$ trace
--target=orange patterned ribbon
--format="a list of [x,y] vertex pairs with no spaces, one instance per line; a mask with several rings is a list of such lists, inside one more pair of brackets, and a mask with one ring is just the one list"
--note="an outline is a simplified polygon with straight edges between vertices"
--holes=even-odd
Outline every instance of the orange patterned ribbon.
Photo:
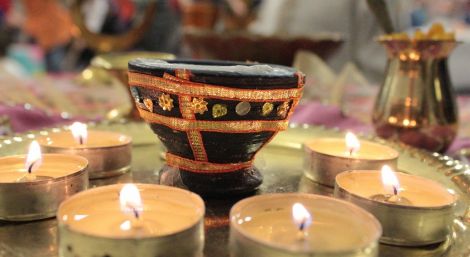
[[302,94],[302,87],[303,83],[299,83],[299,88],[283,89],[260,90],[246,89],[240,89],[192,82],[179,79],[174,79],[162,78],[155,76],[133,72],[129,72],[129,86],[140,86],[158,90],[167,93],[181,95],[189,95],[195,97],[205,97],[229,100],[247,101],[256,102],[272,102],[287,101],[300,98]]
[[226,163],[226,164],[206,162],[193,160],[174,155],[170,153],[166,153],[166,160],[168,165],[174,167],[193,172],[200,173],[225,173],[234,171],[238,170],[252,166],[252,160],[246,162],[238,163]]

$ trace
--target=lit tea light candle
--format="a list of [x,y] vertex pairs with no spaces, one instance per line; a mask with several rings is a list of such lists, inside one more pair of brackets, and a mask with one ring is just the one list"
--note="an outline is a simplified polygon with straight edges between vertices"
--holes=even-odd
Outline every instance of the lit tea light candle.
[[79,155],[89,160],[89,172],[90,178],[101,178],[120,174],[129,171],[131,159],[131,137],[118,133],[106,131],[88,130],[86,124],[76,122],[69,126],[70,131],[63,131],[55,133],[50,133],[49,135],[38,138],[38,141],[44,151],[48,153],[62,153]]
[[359,151],[360,147],[360,142],[358,138],[351,132],[347,132],[345,137],[346,149],[348,154],[349,152],[349,156],[353,156],[354,155]]
[[298,239],[301,240],[305,240],[308,235],[307,228],[311,225],[312,221],[312,218],[310,214],[306,208],[300,203],[295,203],[292,208],[292,213],[294,222],[297,226],[299,231],[298,234]]
[[78,144],[82,145],[86,143],[88,133],[87,129],[87,125],[83,123],[78,122],[74,122],[70,127],[70,130],[72,134],[76,141],[78,141]]
[[381,228],[379,222],[371,215],[362,209],[350,203],[329,197],[309,194],[289,193],[291,194],[272,194],[256,196],[245,199],[234,205],[230,213],[230,246],[234,257],[297,256],[316,256],[320,257],[333,256],[355,256],[362,254],[361,256],[377,256],[377,242],[381,234]]
[[399,152],[388,146],[368,141],[360,141],[353,133],[348,132],[344,139],[338,138],[320,138],[304,143],[305,156],[304,159],[304,165],[305,175],[309,178],[321,184],[333,187],[335,183],[335,178],[337,174],[347,170],[367,170],[378,169],[384,165],[389,165],[396,168]]
[[[38,178],[33,172],[33,170],[40,166],[42,162],[42,157],[40,147],[37,141],[33,141],[30,145],[27,156],[26,155],[26,160],[25,164],[26,174],[17,179],[17,181],[21,182],[22,181],[33,181],[38,179]],[[46,178],[44,179],[51,178],[48,176],[42,176],[39,178]]]
[[17,221],[36,220],[55,216],[56,210],[61,202],[76,193],[85,190],[88,185],[88,174],[86,170],[88,163],[86,159],[78,156],[61,154],[41,154],[39,144],[34,140],[30,145],[29,150],[27,155],[20,155],[4,157],[0,158],[0,219]]
[[146,184],[118,184],[95,188],[76,195],[65,202],[60,206],[57,217],[59,224],[59,247],[60,255],[65,257],[78,255],[83,257],[106,256],[120,257],[137,256],[148,257],[161,256],[201,256],[203,247],[203,220],[205,209],[202,199],[195,194],[185,190],[165,186]]
[[383,194],[378,194],[371,197],[374,200],[391,203],[398,204],[411,205],[411,202],[406,198],[400,195],[400,193],[402,190],[398,178],[390,167],[384,164],[381,171],[381,179],[384,190],[387,192]]
[[435,181],[421,177],[415,176],[393,171],[390,167],[384,166],[381,171],[347,171],[340,174],[336,177],[335,196],[349,201],[358,205],[371,212],[381,222],[383,229],[383,234],[381,241],[389,244],[419,246],[441,242],[445,240],[451,231],[454,217],[454,208],[458,197]]

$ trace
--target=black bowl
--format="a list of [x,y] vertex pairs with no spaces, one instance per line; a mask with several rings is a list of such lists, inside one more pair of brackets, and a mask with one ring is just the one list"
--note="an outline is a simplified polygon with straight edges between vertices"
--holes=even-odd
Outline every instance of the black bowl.
[[131,91],[142,118],[149,123],[152,129],[167,148],[167,165],[177,169],[183,185],[195,192],[205,195],[241,194],[254,191],[262,182],[262,175],[252,164],[255,154],[280,131],[287,128],[287,121],[301,95],[304,76],[291,68],[277,65],[256,64],[233,62],[182,60],[164,61],[149,59],[135,59],[129,62],[129,82]]

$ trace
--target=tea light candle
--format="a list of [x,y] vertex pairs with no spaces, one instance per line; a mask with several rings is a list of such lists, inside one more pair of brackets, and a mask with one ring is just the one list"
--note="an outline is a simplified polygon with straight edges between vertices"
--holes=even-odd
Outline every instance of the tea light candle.
[[76,195],[65,202],[60,206],[57,217],[59,224],[59,246],[60,256],[66,257],[79,256],[84,257],[105,256],[122,257],[137,256],[141,257],[168,256],[202,256],[203,240],[203,220],[205,209],[202,199],[197,195],[188,191],[172,187],[147,184],[118,184],[95,188]]
[[122,174],[130,169],[131,155],[131,137],[118,133],[106,131],[87,130],[87,126],[82,123],[76,122],[69,127],[71,131],[65,131],[54,133],[38,138],[39,143],[44,152],[51,153],[61,153],[78,155],[86,158],[89,162],[89,174],[90,178],[99,178]]
[[381,234],[381,228],[379,222],[370,214],[358,207],[350,203],[329,197],[309,194],[291,193],[289,194],[270,194],[251,197],[243,200],[234,205],[230,213],[230,238],[231,250],[235,257],[284,257],[291,256],[300,257],[314,256],[319,257],[334,256],[338,257],[353,256],[377,256],[377,242]]
[[371,212],[381,222],[383,229],[383,235],[380,241],[391,244],[416,246],[432,244],[444,241],[451,231],[454,217],[454,208],[458,197],[451,193],[445,188],[436,182],[425,178],[392,171],[389,167],[385,166],[381,171],[349,171],[341,173],[336,177],[335,196],[352,202]]
[[384,145],[367,141],[359,141],[353,133],[347,132],[345,139],[337,138],[322,138],[304,143],[305,156],[304,159],[304,165],[305,175],[309,178],[321,184],[333,187],[335,183],[335,178],[337,174],[347,170],[368,170],[379,169],[384,165],[389,165],[396,168],[399,153],[392,148]]
[[15,221],[25,221],[41,219],[55,216],[56,211],[60,203],[72,195],[87,188],[88,184],[88,174],[86,170],[88,163],[86,159],[78,156],[61,154],[41,154],[39,144],[34,140],[30,146],[29,151],[27,156],[23,155],[9,156],[0,158],[0,219]]

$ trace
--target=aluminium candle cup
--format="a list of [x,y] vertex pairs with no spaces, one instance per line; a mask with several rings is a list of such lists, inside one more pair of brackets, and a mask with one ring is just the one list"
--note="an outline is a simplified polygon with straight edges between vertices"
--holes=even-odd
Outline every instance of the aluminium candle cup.
[[351,157],[346,151],[345,140],[342,138],[321,138],[304,143],[304,172],[306,176],[314,181],[334,188],[336,175],[344,171],[351,170],[369,170],[380,169],[384,164],[396,168],[399,155],[397,151],[387,146],[367,141],[361,140],[361,148]]
[[385,194],[380,176],[380,171],[375,170],[373,171],[347,171],[337,175],[334,193],[335,197],[349,201],[363,208],[371,213],[381,222],[383,229],[383,234],[380,241],[387,244],[409,246],[421,246],[428,245],[445,241],[451,232],[454,218],[454,209],[457,200],[457,196],[450,193],[446,189],[436,182],[428,179],[398,172],[395,173],[401,185],[401,189],[400,196],[405,198],[411,201],[412,205],[406,205],[391,203],[387,203],[369,199],[372,195]]
[[15,182],[27,173],[24,166],[26,155],[9,156],[0,158],[0,219],[12,221],[26,221],[43,219],[55,216],[59,204],[63,201],[76,193],[87,189],[88,185],[88,177],[87,168],[88,162],[85,158],[78,156],[59,154],[42,154],[42,165],[32,172],[39,177],[46,176],[51,178],[35,180],[37,181]]
[[204,241],[204,229],[203,219],[205,210],[204,203],[198,195],[185,190],[166,186],[147,184],[134,184],[139,189],[142,201],[143,209],[140,215],[143,231],[122,230],[123,221],[133,218],[121,211],[119,203],[119,193],[124,184],[117,184],[108,186],[98,187],[78,194],[63,203],[58,210],[59,248],[59,256],[64,257],[93,257],[98,256],[121,257],[137,256],[142,257],[168,256],[175,257],[202,257],[202,252]]
[[[271,194],[256,196],[244,199],[233,206],[230,212],[230,247],[233,257],[360,257],[372,257],[378,255],[378,240],[381,234],[381,227],[376,218],[362,209],[348,202],[333,198],[319,195],[294,193],[286,194]],[[312,216],[312,225],[306,230],[308,234],[304,242],[298,238],[299,231],[292,218],[292,206],[296,203],[302,203]]]
[[89,130],[86,143],[82,145],[78,144],[73,137],[71,131],[66,131],[55,133],[51,133],[47,136],[39,137],[38,141],[43,151],[47,153],[57,153],[78,155],[86,158],[89,163],[89,176],[91,179],[98,178],[103,178],[122,174],[130,170],[131,158],[131,145],[132,139],[128,136],[118,133],[106,131],[99,131]]

